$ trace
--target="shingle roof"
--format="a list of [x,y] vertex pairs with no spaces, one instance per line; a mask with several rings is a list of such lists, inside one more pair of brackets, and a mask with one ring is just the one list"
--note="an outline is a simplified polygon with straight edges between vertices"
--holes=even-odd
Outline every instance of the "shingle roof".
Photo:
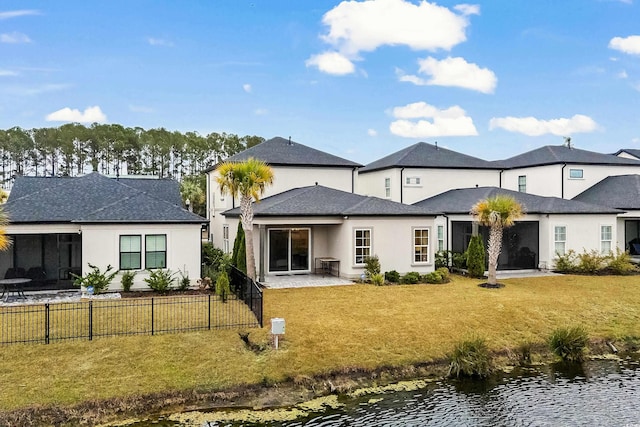
[[625,152],[635,157],[640,159],[640,149],[621,149],[614,153],[617,157],[620,153]]
[[424,168],[441,168],[464,169],[498,169],[498,167],[487,161],[423,142],[419,142],[402,150],[398,151],[371,163],[359,170],[359,173],[365,173],[383,169],[407,167]]
[[[67,178],[17,177],[5,207],[11,223],[95,222],[118,223],[205,223],[206,219],[187,211],[180,206],[178,183],[172,180],[158,180],[154,183],[142,183],[135,188],[136,184],[131,185],[132,179],[115,180],[96,173],[92,173],[81,177]],[[178,195],[177,204],[175,198],[176,191]],[[149,191],[141,191],[142,187]]]
[[559,146],[546,146],[503,160],[493,162],[495,166],[500,166],[506,169],[533,166],[537,166],[568,163],[573,164],[617,165],[625,165],[640,166],[640,161],[616,156],[611,154],[604,154],[561,145]]
[[[423,208],[399,203],[374,197],[359,195],[330,188],[319,185],[297,188],[264,199],[253,205],[255,217],[266,216],[433,216],[438,213]],[[239,207],[223,212],[224,216],[237,216],[241,213]]]
[[[319,166],[336,167],[349,167],[347,168],[361,167],[362,165],[340,157],[306,146],[302,144],[279,137],[275,137],[245,150],[224,160],[230,162],[240,162],[252,158],[259,159],[272,166],[304,166],[315,167]],[[217,168],[218,164],[206,170],[207,172]]]
[[640,175],[631,175],[611,176],[604,179],[572,199],[587,203],[597,204],[614,208],[626,210],[636,210],[640,209]]
[[480,187],[476,188],[458,189],[451,190],[413,204],[433,211],[440,211],[446,214],[468,214],[474,204],[481,200],[501,194],[512,196],[523,206],[526,213],[535,214],[614,214],[623,212],[609,207],[554,197],[545,197],[493,187]]

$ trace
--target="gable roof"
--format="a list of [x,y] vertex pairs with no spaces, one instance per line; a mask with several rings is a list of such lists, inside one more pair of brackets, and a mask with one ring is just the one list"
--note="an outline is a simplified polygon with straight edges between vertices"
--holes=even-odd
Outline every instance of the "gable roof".
[[440,211],[446,214],[468,214],[474,204],[481,200],[498,195],[504,195],[511,196],[523,206],[525,212],[531,214],[615,214],[622,213],[622,211],[601,205],[590,204],[582,202],[554,197],[545,197],[494,187],[480,187],[476,188],[454,189],[413,204],[433,211]]
[[359,170],[359,173],[365,173],[384,169],[408,167],[417,168],[440,168],[463,169],[500,169],[491,162],[450,150],[434,145],[423,142],[420,142],[368,164],[363,168]]
[[9,198],[4,208],[12,224],[25,223],[90,223],[94,222],[113,223],[204,223],[205,219],[182,208],[177,181],[164,179],[152,180],[147,179],[139,181],[157,181],[153,183],[131,183],[137,179],[114,179],[103,176],[98,173],[92,173],[81,177],[17,177]]
[[[256,145],[226,159],[225,162],[241,162],[250,158],[254,158],[263,161],[269,165],[274,166],[343,167],[348,168],[362,167],[362,165],[340,157],[306,146],[302,144],[279,137],[276,137]],[[216,169],[220,165],[218,164],[207,169],[206,172]]]
[[[269,216],[434,216],[438,213],[423,208],[399,203],[374,197],[360,195],[318,185],[293,189],[268,197],[253,205],[254,217]],[[238,207],[222,213],[226,216],[239,216],[241,211]]]
[[633,156],[639,159],[640,159],[640,149],[621,149],[614,153],[614,155],[619,156],[619,154],[623,153],[623,152]]
[[617,155],[599,153],[561,145],[559,146],[545,146],[504,160],[492,162],[496,165],[499,165],[505,169],[568,163],[569,164],[615,165],[623,165],[640,166],[640,161],[616,156]]
[[606,206],[613,208],[628,210],[640,210],[640,175],[630,174],[632,175],[609,176],[573,198],[573,200]]

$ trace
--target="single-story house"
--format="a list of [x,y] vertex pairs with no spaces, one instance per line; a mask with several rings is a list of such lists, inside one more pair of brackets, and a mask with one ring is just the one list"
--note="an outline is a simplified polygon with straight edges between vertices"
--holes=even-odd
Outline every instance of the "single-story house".
[[[89,263],[103,270],[109,265],[120,271],[137,271],[134,288],[147,288],[143,280],[148,274],[146,270],[166,268],[174,272],[181,272],[194,280],[200,277],[201,231],[207,220],[182,208],[178,182],[169,179],[137,178],[111,178],[95,173],[78,177],[17,177],[4,209],[10,220],[6,232],[12,238],[12,245],[7,251],[0,253],[0,277],[13,276],[28,276],[42,288],[59,289],[72,287],[73,275],[83,275],[89,271]],[[112,282],[112,289],[120,289],[120,275]]]
[[[374,197],[364,196],[320,185],[314,185],[292,189],[263,199],[258,203],[253,203],[254,247],[259,280],[264,281],[266,276],[315,273],[330,261],[333,274],[352,279],[358,278],[364,273],[365,257],[378,255],[383,270],[396,270],[402,273],[413,271],[424,273],[434,271],[434,256],[436,248],[433,242],[433,225],[436,214],[424,208],[399,203]],[[224,245],[231,246],[238,226],[240,208],[235,208],[222,213],[232,233],[225,237],[232,240]]]
[[617,216],[624,211],[610,207],[554,197],[545,197],[494,187],[480,187],[451,190],[413,204],[433,212],[441,212],[445,214],[435,219],[435,226],[445,228],[446,241],[444,248],[454,252],[465,252],[472,236],[476,230],[483,236],[486,245],[488,238],[488,228],[480,227],[474,230],[474,222],[469,212],[474,204],[481,200],[501,194],[511,196],[523,206],[525,215],[511,227],[504,230],[502,251],[498,261],[500,269],[518,269],[553,268],[557,252],[563,254],[572,249],[579,253],[585,250],[597,249],[604,254],[616,249],[618,232]]

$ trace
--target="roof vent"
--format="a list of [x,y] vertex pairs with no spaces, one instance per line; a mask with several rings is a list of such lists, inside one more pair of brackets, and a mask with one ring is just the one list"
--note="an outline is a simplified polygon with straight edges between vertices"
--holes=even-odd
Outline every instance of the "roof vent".
[[438,149],[438,143],[439,142],[435,141],[435,148]]
[[288,145],[290,146],[294,145],[293,144],[291,140],[291,136],[289,136],[288,141]]

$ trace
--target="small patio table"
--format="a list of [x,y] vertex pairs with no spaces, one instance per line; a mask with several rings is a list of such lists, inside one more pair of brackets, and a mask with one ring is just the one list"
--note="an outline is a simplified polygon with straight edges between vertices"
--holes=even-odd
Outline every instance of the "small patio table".
[[0,279],[0,285],[2,285],[3,289],[2,297],[4,302],[8,302],[9,294],[12,293],[17,293],[18,296],[26,300],[24,293],[24,285],[32,280],[28,278],[11,278],[9,279]]

